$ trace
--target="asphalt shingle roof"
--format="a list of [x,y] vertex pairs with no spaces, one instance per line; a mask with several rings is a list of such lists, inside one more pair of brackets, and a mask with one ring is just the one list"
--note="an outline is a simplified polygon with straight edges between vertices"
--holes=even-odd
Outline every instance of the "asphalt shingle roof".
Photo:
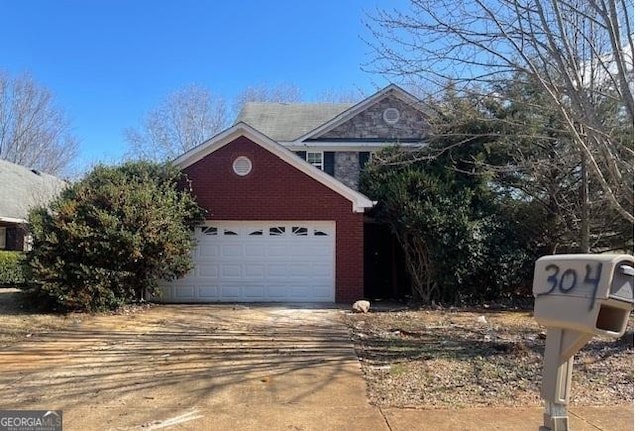
[[40,172],[12,163],[0,159],[0,221],[4,218],[26,220],[28,212],[34,206],[45,204],[56,196],[67,184],[65,181],[45,173]]
[[272,139],[276,141],[292,141],[325,123],[350,108],[354,104],[308,103],[279,103],[249,102],[244,105],[236,121],[246,123]]

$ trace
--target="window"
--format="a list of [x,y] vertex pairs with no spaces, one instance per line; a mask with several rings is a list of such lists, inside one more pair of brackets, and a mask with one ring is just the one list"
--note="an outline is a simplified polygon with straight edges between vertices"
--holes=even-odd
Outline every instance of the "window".
[[320,169],[323,170],[323,153],[321,152],[307,152],[306,154],[306,158],[307,162]]
[[0,249],[5,249],[6,247],[6,228],[4,227],[0,227]]
[[282,226],[279,226],[275,227],[271,227],[269,230],[269,235],[272,236],[279,236],[283,235],[286,231],[286,228]]
[[208,235],[217,235],[217,228],[215,227],[202,227],[201,230],[203,234]]
[[317,229],[314,229],[314,236],[327,236],[329,235],[325,232]]
[[307,236],[308,234],[308,229],[305,227],[299,227],[295,226],[293,227],[292,228],[292,233],[297,236]]
[[227,236],[235,236],[239,234],[235,231],[228,229],[224,229],[224,235]]
[[256,230],[252,231],[248,234],[251,236],[262,236],[263,234],[263,230],[261,229]]

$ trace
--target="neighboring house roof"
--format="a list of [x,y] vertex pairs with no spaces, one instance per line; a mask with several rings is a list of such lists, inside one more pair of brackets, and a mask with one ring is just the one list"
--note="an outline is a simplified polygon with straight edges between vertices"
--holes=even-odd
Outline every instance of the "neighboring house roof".
[[0,221],[16,223],[25,223],[30,209],[36,206],[45,204],[57,196],[66,186],[67,182],[54,176],[24,167],[4,160],[0,160]]
[[354,104],[308,103],[270,103],[248,102],[243,107],[237,119],[235,124],[243,122],[247,124],[276,141],[292,141],[324,124],[350,108]]
[[229,128],[175,159],[173,163],[183,169],[195,163],[240,137],[244,136],[282,160],[352,202],[354,212],[362,212],[376,204],[364,195],[352,189],[328,174],[310,164],[269,137],[247,124],[240,122]]

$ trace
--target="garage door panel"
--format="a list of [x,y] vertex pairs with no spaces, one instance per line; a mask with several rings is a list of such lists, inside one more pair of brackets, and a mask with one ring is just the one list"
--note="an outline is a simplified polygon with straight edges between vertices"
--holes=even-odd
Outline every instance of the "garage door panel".
[[242,288],[239,286],[235,286],[226,284],[222,284],[220,288],[220,298],[223,300],[239,300],[242,296]]
[[193,254],[195,270],[182,279],[166,284],[170,288],[163,287],[163,300],[167,302],[274,301],[335,301],[335,222],[290,222],[274,221],[270,222],[212,222],[196,232],[197,244]]
[[289,268],[287,264],[269,264],[268,267],[268,277],[272,277],[285,278],[289,275],[289,271],[288,270]]
[[207,258],[218,257],[220,254],[219,246],[214,244],[210,244],[206,241],[205,243],[206,237],[203,238],[205,239],[198,241],[197,251],[199,252],[193,254],[196,256],[195,259],[200,260],[203,258]]
[[210,277],[217,278],[219,273],[218,265],[212,264],[202,263],[197,266],[198,274],[201,277]]
[[222,252],[221,256],[226,258],[227,257],[242,257],[244,249],[243,244],[237,243],[239,244],[226,244],[222,246]]
[[270,244],[267,248],[267,256],[276,258],[281,257],[290,256],[291,254],[289,247],[285,244],[279,245],[281,244],[272,245]]
[[230,278],[234,278],[238,279],[242,277],[243,270],[243,266],[240,264],[222,264],[221,267],[222,270],[221,273],[222,278],[226,279]]
[[215,287],[206,286],[202,286],[198,288],[198,297],[202,299],[217,299],[219,295],[218,293],[218,289]]
[[246,244],[245,247],[245,256],[248,257],[262,257],[266,255],[266,245],[264,244]]
[[312,276],[317,277],[331,278],[333,275],[332,266],[328,264],[321,264],[315,263],[312,267]]
[[266,273],[264,264],[256,264],[248,263],[246,264],[245,265],[245,274],[247,278],[258,278],[263,279]]
[[267,285],[266,289],[267,291],[267,297],[271,299],[282,300],[283,300],[288,297],[287,296],[288,292],[288,288],[281,285]]
[[308,277],[313,276],[313,264],[309,263],[305,264],[289,264],[289,275],[293,277]]
[[246,286],[243,290],[243,296],[246,298],[251,299],[260,300],[265,297],[265,287],[263,286]]
[[175,297],[179,299],[183,299],[194,298],[195,296],[195,287],[193,286],[178,286],[174,287],[174,293]]

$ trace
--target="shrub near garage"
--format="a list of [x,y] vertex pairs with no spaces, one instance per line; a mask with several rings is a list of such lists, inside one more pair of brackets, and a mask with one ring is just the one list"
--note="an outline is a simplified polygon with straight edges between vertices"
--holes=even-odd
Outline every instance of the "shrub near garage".
[[22,266],[24,258],[24,253],[17,251],[0,251],[0,287],[5,286],[18,286],[24,284],[25,280]]
[[184,185],[188,183],[177,168],[148,162],[131,162],[115,167],[98,166],[82,180],[68,188],[47,208],[40,208],[31,212],[29,220],[33,237],[33,249],[27,256],[28,267],[36,284],[29,290],[36,300],[52,308],[67,310],[107,310],[144,298],[146,293],[154,293],[159,280],[177,278],[191,269],[190,251],[193,245],[192,230],[201,221],[203,214]]

